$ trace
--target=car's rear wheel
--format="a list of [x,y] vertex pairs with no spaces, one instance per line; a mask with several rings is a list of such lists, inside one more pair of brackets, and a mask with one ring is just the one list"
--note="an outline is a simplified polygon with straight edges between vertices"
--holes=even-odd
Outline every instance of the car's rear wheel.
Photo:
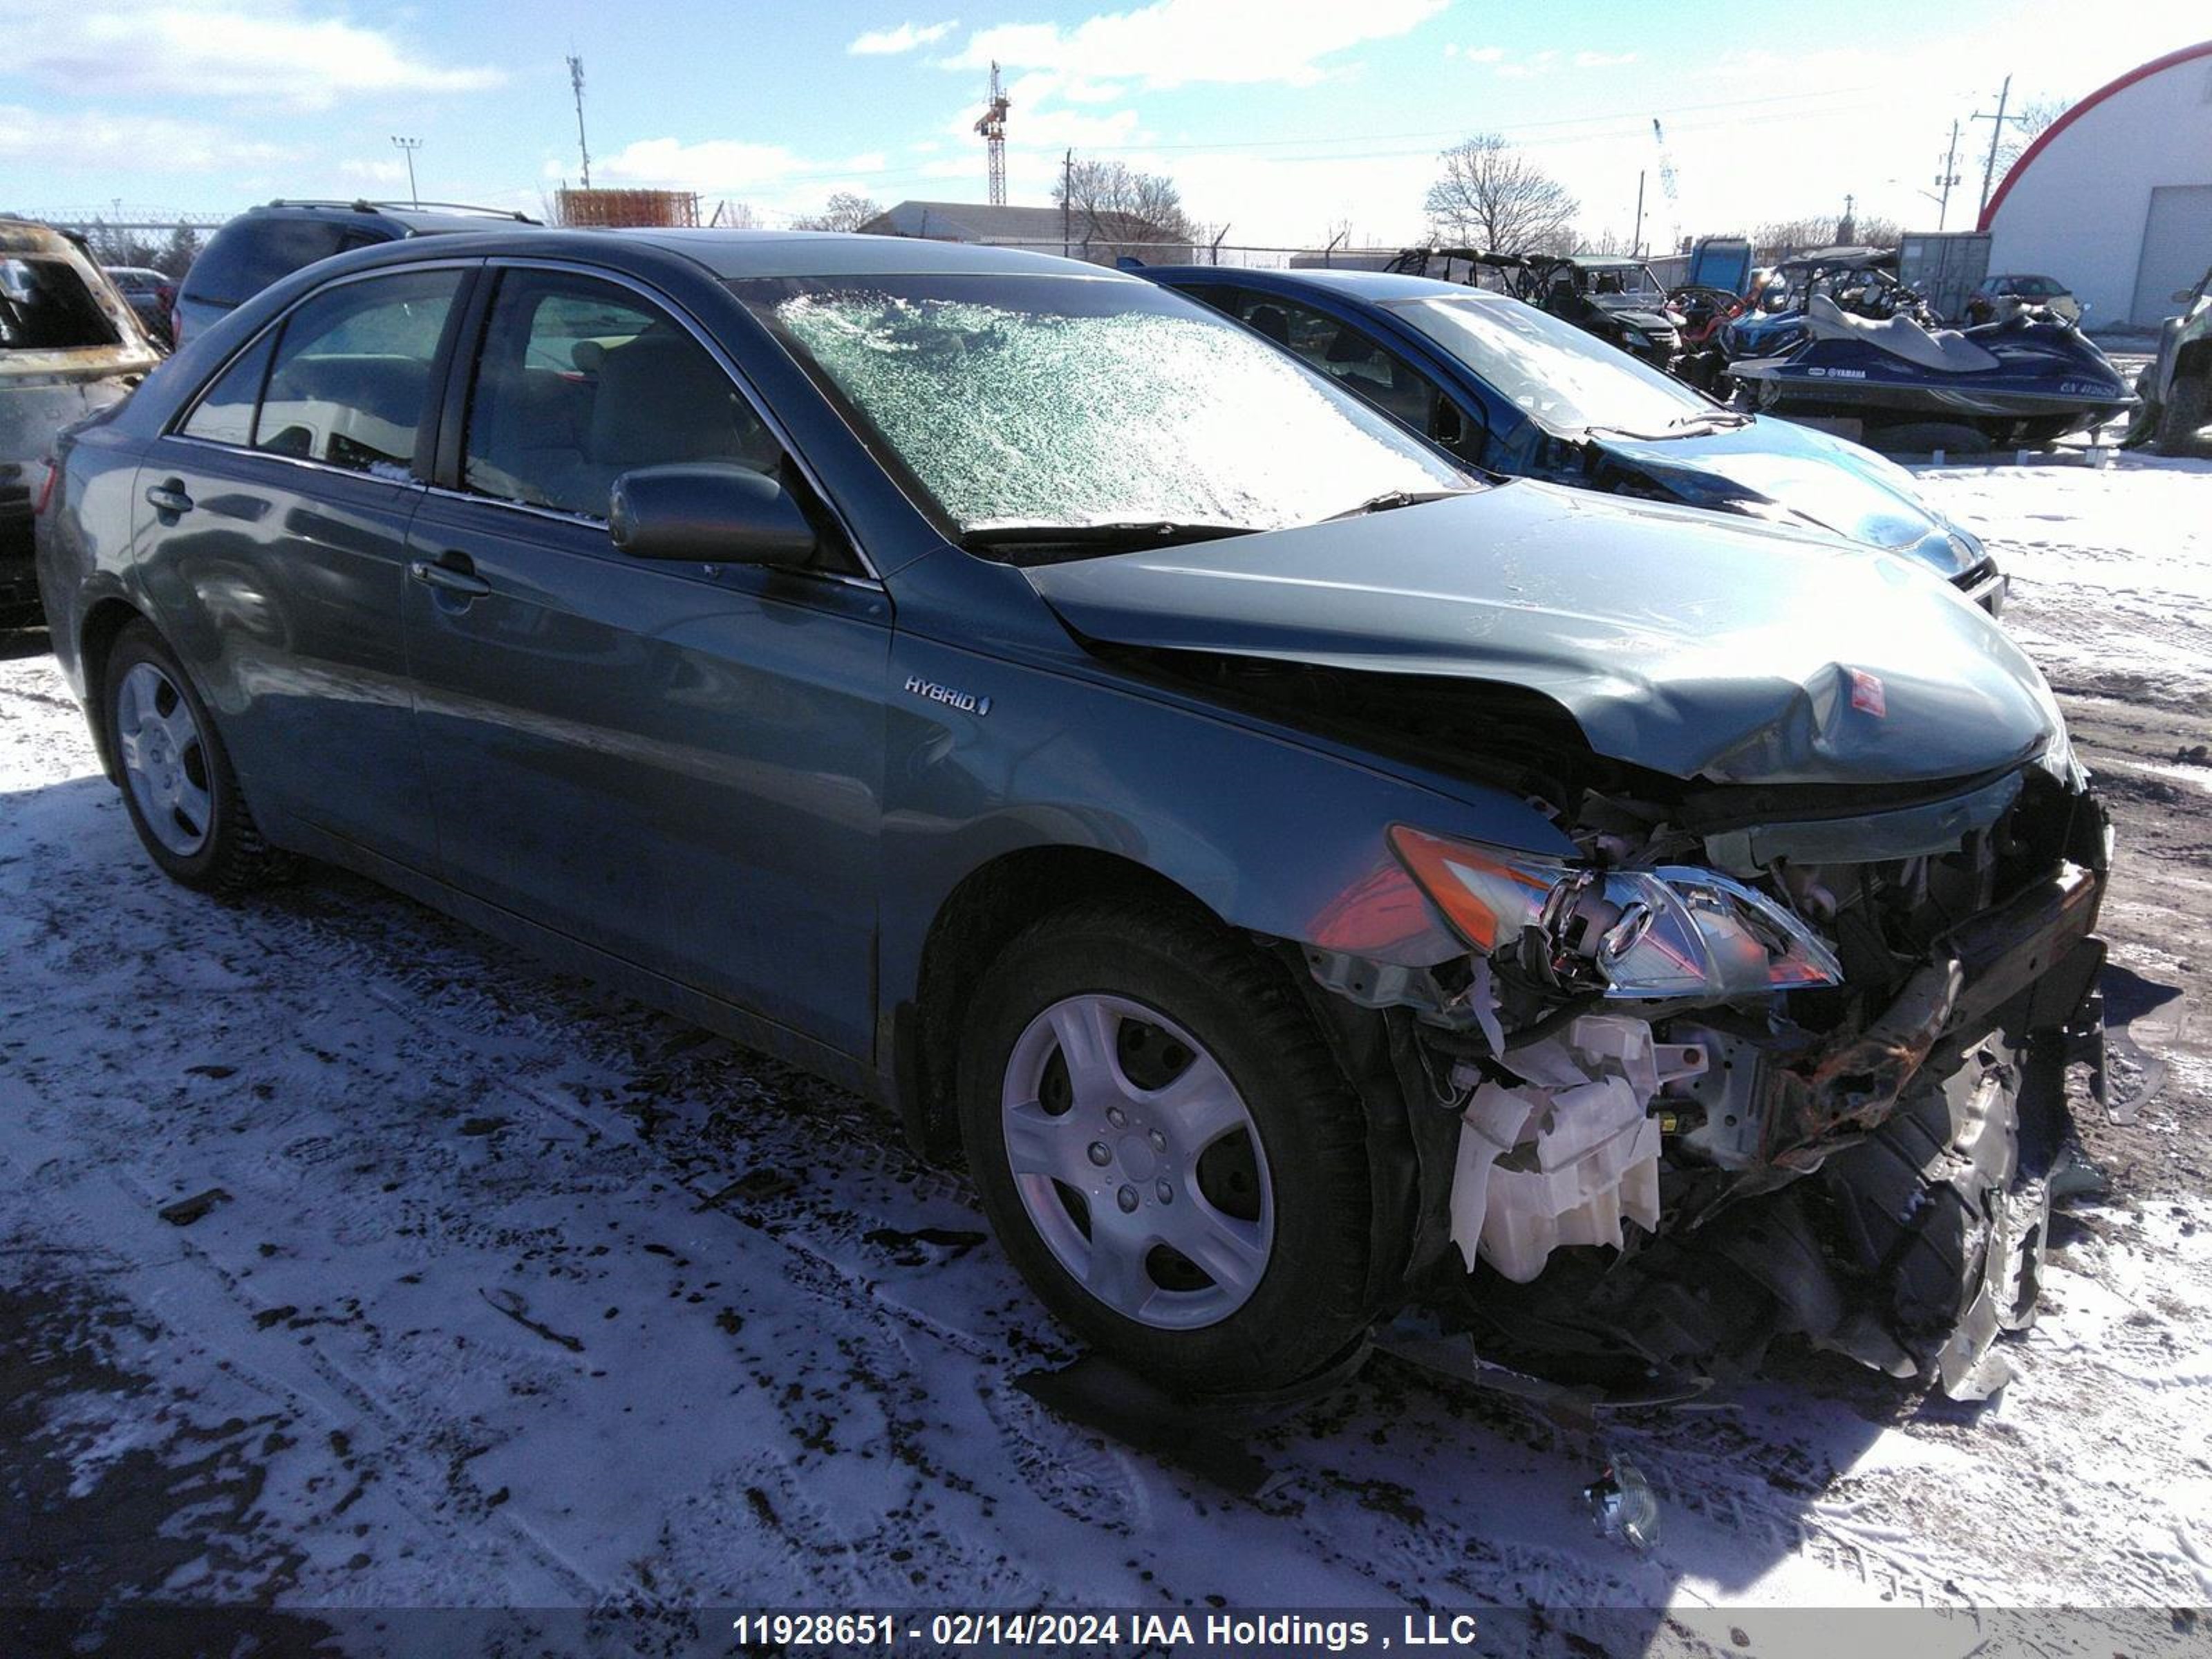
[[1172,1387],[1212,1390],[1286,1386],[1320,1370],[1356,1339],[1373,1310],[1365,1303],[1370,1200],[1361,1108],[1282,968],[1247,941],[1174,905],[1081,905],[1035,924],[1000,956],[976,990],[960,1051],[958,1107],[973,1176],[1003,1248],[1046,1304],[1085,1339]]
[[2162,410],[2155,444],[2156,453],[2167,456],[2185,456],[2192,453],[2205,424],[2212,421],[2212,368],[2192,374],[2177,374],[2170,386],[2168,397]]
[[124,798],[134,827],[150,856],[171,878],[198,890],[228,894],[258,885],[282,873],[285,860],[266,843],[255,824],[215,723],[177,659],[151,627],[142,622],[128,624],[115,640],[106,661],[101,709],[110,747],[122,775]]

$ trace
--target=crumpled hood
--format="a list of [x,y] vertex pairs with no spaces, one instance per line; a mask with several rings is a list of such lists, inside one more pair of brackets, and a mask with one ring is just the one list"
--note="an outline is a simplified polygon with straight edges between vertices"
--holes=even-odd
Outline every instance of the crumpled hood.
[[2063,726],[2042,676],[1989,617],[1911,562],[1820,534],[1517,481],[1463,497],[1291,530],[1028,568],[1028,580],[1069,628],[1092,641],[1294,661],[1366,672],[1465,678],[1528,687],[1564,705],[1600,753],[1680,777],[1730,782],[1883,783],[1971,776],[2038,757]]
[[1960,575],[1980,560],[1979,545],[1966,537],[1952,539],[1953,525],[1922,499],[1912,475],[1863,447],[1814,429],[1766,417],[1754,417],[1740,428],[1692,436],[1646,440],[1606,434],[1596,440],[1608,451],[1646,470],[1662,474],[1673,468],[1714,476],[1844,537],[1875,546],[1911,552],[1947,578]]

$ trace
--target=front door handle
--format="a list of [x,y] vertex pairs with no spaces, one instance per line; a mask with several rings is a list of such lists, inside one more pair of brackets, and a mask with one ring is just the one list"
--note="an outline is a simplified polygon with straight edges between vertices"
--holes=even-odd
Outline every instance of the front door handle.
[[194,510],[195,503],[185,489],[181,479],[172,477],[157,485],[149,486],[144,492],[144,499],[161,513],[180,515]]
[[490,584],[468,570],[453,568],[445,563],[416,560],[409,565],[409,574],[415,580],[459,595],[471,598],[489,595],[492,591]]

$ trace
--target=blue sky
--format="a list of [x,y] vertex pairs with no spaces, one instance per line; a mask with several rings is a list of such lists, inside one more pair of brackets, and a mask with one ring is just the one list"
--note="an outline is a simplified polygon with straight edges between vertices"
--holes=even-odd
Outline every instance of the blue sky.
[[[1585,231],[1627,234],[1644,171],[1648,240],[1841,209],[1848,191],[1864,210],[1932,226],[1931,185],[1953,120],[1990,107],[2008,71],[2017,99],[2077,96],[2144,59],[2212,33],[2203,0],[2144,0],[2100,11],[2072,0],[1862,1],[1844,8],[1735,9],[1735,27],[1686,23],[1703,10],[1613,0],[1168,0],[1110,7],[1030,0],[924,6],[838,0],[803,6],[656,0],[390,6],[308,0],[0,0],[0,209],[54,210],[109,203],[223,211],[275,195],[404,194],[394,133],[416,137],[422,194],[537,210],[546,191],[579,171],[564,55],[586,59],[594,182],[681,186],[750,204],[772,225],[842,189],[878,198],[981,199],[982,144],[970,132],[992,57],[1009,83],[1012,198],[1042,204],[1064,146],[1175,176],[1194,215],[1243,243],[1310,243],[1348,223],[1355,243],[1413,238],[1437,148],[1469,131],[1501,131],[1570,185]],[[1967,222],[1990,127],[1978,124],[1963,141]],[[1652,117],[1663,119],[1680,187],[1671,204],[1662,191]]]

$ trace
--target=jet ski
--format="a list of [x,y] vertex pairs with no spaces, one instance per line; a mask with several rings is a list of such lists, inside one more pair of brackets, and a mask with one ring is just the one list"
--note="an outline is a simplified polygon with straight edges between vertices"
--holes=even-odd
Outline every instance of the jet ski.
[[2106,355],[2069,325],[2023,317],[1960,331],[1930,331],[1902,313],[1881,320],[1852,315],[1825,295],[1814,294],[1806,301],[1807,338],[1786,354],[1734,362],[1729,372],[1752,389],[1760,410],[1787,416],[1857,418],[1870,442],[1902,435],[1905,428],[1964,427],[1992,444],[2048,442],[2130,411],[2137,401]]

